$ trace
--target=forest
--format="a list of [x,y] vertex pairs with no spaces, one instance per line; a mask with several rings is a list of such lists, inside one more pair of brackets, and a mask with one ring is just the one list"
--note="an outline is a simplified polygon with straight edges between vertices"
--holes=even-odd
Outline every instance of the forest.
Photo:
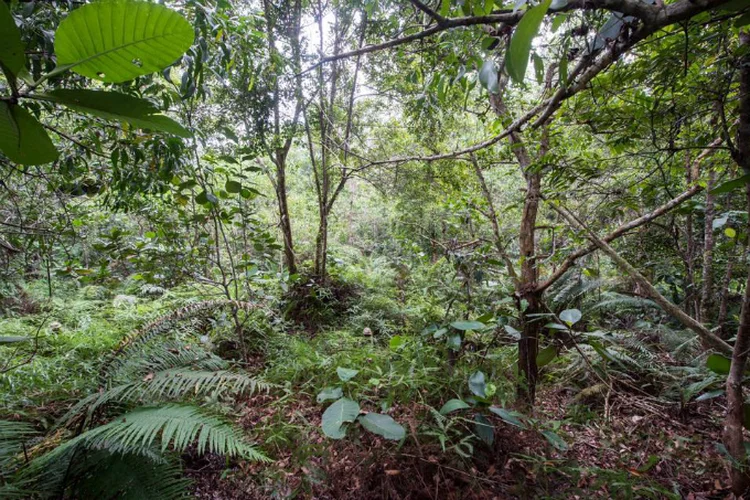
[[750,499],[750,351],[750,0],[0,0],[0,499],[641,499]]

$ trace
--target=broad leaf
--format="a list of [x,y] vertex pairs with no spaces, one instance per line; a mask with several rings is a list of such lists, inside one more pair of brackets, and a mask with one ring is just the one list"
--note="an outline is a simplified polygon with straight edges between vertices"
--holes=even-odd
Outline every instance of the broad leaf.
[[513,412],[509,411],[499,407],[491,406],[489,409],[490,411],[498,416],[507,423],[518,427],[522,429],[526,428],[522,421],[518,418],[520,414]]
[[703,394],[702,394],[695,399],[696,402],[700,402],[708,400],[724,395],[725,391],[722,389],[717,389],[719,390],[710,391]]
[[161,5],[144,1],[126,0],[108,0],[85,5],[73,11],[60,24],[55,37],[55,50],[58,66],[62,69],[68,66],[75,72],[84,76],[106,82],[118,83],[158,71],[172,64],[192,45],[194,38],[193,28],[180,14]]
[[538,367],[542,367],[548,364],[556,357],[557,353],[556,346],[551,345],[538,352],[536,359],[537,365]]
[[706,360],[706,367],[715,373],[724,375],[729,373],[731,366],[731,360],[721,355],[717,354],[711,354]]
[[487,418],[480,414],[476,414],[474,419],[475,423],[474,428],[474,433],[484,442],[489,446],[493,445],[494,439],[494,428]]
[[577,309],[568,309],[561,312],[559,316],[560,319],[569,326],[571,326],[576,323],[580,320],[582,316],[581,312]]
[[137,128],[157,130],[184,137],[190,137],[191,133],[175,121],[164,115],[152,104],[148,101],[124,94],[119,93],[90,90],[78,90],[58,89],[39,96],[39,97],[68,107],[77,111],[94,115],[109,120],[126,122]]
[[390,416],[376,413],[368,413],[365,415],[360,417],[359,421],[365,429],[375,434],[382,436],[387,439],[394,440],[402,440],[405,436],[405,429],[392,418]]
[[13,343],[24,342],[29,340],[29,338],[24,336],[0,336],[0,344],[8,344]]
[[337,400],[343,396],[343,392],[341,388],[337,387],[326,387],[317,395],[316,400],[319,404],[329,400]]
[[360,372],[357,370],[344,368],[339,366],[337,369],[337,373],[339,377],[342,382],[346,382],[350,380]]
[[459,399],[451,399],[444,404],[438,412],[442,415],[446,415],[459,410],[466,409],[470,408],[470,405],[463,401]]
[[482,398],[486,398],[486,388],[485,375],[482,371],[478,371],[470,376],[468,384],[470,390],[473,394]]
[[28,165],[35,165],[47,163],[53,161],[58,157],[58,153],[43,127],[29,112],[19,105],[11,105],[4,101],[0,101],[0,149],[12,162]]
[[551,0],[547,0],[542,3],[530,9],[525,13],[515,29],[511,40],[506,58],[506,66],[508,73],[514,81],[519,83],[523,82],[529,58],[532,41],[537,34],[543,19],[551,3]]
[[479,330],[485,328],[486,324],[476,321],[455,321],[449,325],[455,329],[464,331],[469,330]]
[[25,65],[25,59],[24,48],[19,31],[5,1],[0,1],[0,64],[14,75],[17,75]]
[[723,183],[717,187],[711,190],[711,194],[720,194],[730,192],[736,189],[744,187],[748,183],[750,183],[750,174],[748,174],[740,177]]
[[229,193],[234,193],[232,194],[240,193],[242,189],[242,186],[240,182],[232,180],[227,180],[225,187],[226,191]]
[[554,447],[560,451],[567,451],[568,447],[567,443],[556,433],[550,430],[545,430],[541,432],[541,433],[550,444]]
[[354,422],[360,411],[358,403],[347,398],[341,398],[328,407],[323,414],[322,419],[322,429],[325,435],[333,439],[340,439],[345,437],[346,433],[344,428],[344,424]]

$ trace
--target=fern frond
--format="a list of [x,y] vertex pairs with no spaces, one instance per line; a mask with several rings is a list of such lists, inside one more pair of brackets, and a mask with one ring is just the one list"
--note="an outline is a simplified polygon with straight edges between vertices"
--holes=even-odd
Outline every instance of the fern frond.
[[61,420],[62,424],[79,414],[85,409],[90,416],[100,406],[110,403],[122,403],[145,402],[149,404],[165,400],[178,401],[187,396],[196,397],[208,395],[219,396],[225,393],[239,394],[243,393],[252,394],[258,391],[268,391],[272,385],[255,377],[228,371],[197,371],[181,368],[147,374],[142,380],[118,385],[86,397],[71,408]]
[[640,297],[635,297],[624,295],[614,292],[608,292],[604,293],[605,299],[599,302],[592,307],[594,309],[601,309],[613,311],[615,312],[636,309],[641,309],[648,307],[658,308],[659,306],[651,300]]
[[42,463],[56,460],[81,446],[88,449],[100,449],[115,453],[129,453],[144,454],[155,442],[161,442],[161,451],[165,451],[170,447],[178,451],[183,451],[189,446],[195,444],[199,453],[210,452],[222,455],[243,457],[250,460],[267,461],[266,457],[245,440],[239,431],[229,424],[197,407],[188,405],[166,405],[157,407],[141,407],[106,424],[87,431],[63,444],[39,459]]
[[76,482],[70,494],[73,498],[110,498],[138,500],[166,500],[184,498],[188,495],[187,489],[191,482],[188,478],[183,477],[180,465],[171,461],[156,462],[145,460],[139,455],[130,454],[116,455],[100,452],[88,455],[81,466],[87,472],[81,481]]
[[128,352],[128,356],[121,356],[113,361],[104,375],[108,381],[128,381],[145,376],[150,373],[172,369],[189,367],[198,370],[215,371],[227,369],[229,363],[207,350],[198,345],[187,344],[179,341],[167,341],[151,346],[147,349],[134,349]]
[[31,425],[23,422],[8,421],[0,420],[0,466],[2,470],[6,470],[17,454],[21,452],[23,444],[29,437],[33,436],[36,432]]
[[37,496],[44,498],[96,498],[165,499],[184,498],[190,481],[182,477],[182,472],[179,463],[153,449],[146,453],[115,453],[110,450],[99,450],[86,448],[82,446],[65,447],[61,452],[53,451],[55,460],[49,460],[47,455],[34,460],[20,478],[19,484],[34,490]]
[[250,312],[255,310],[259,307],[254,303],[232,300],[214,300],[193,303],[165,314],[126,335],[104,364],[101,373],[105,373],[112,361],[133,347],[148,342],[152,339],[170,331],[177,322],[198,316],[202,316],[213,311],[227,307],[231,307]]

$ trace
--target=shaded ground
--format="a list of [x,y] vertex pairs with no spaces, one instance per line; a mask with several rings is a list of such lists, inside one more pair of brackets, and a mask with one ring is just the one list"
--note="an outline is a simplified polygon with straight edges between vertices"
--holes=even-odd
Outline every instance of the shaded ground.
[[[226,474],[226,463],[218,457],[200,460],[190,466],[197,496],[204,499],[308,498],[325,499],[467,499],[544,498],[667,498],[714,499],[727,498],[724,464],[715,444],[719,441],[720,417],[724,410],[722,400],[692,404],[682,411],[626,395],[612,395],[609,401],[609,420],[595,415],[584,424],[564,423],[559,431],[570,447],[566,452],[555,451],[533,431],[522,431],[494,417],[495,439],[492,448],[477,442],[472,457],[465,459],[453,452],[443,453],[438,443],[427,443],[419,425],[430,418],[427,410],[418,405],[395,407],[392,415],[406,425],[409,436],[403,446],[354,429],[344,441],[327,440],[319,430],[321,408],[312,399],[287,396],[260,395],[242,403],[241,425],[250,430],[262,428],[274,459],[270,465],[235,463]],[[573,401],[561,391],[542,393],[538,411],[543,418],[562,420]],[[580,413],[582,404],[573,408]]]

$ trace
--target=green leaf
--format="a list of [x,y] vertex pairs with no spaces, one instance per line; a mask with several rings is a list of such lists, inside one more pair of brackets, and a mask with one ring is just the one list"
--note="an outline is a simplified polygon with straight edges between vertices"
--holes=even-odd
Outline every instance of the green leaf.
[[485,328],[486,324],[476,321],[455,321],[449,325],[455,329],[463,331],[470,330],[480,330]]
[[538,84],[541,85],[544,81],[544,64],[542,58],[538,55],[535,52],[532,57],[534,63],[535,75]]
[[486,398],[486,390],[485,375],[482,371],[478,371],[470,376],[468,384],[470,390],[473,394],[482,398]]
[[354,422],[360,411],[358,403],[347,398],[340,398],[326,409],[322,417],[321,427],[325,435],[333,439],[342,439],[346,434],[344,424]]
[[724,375],[729,373],[731,366],[731,361],[730,359],[718,354],[711,354],[706,360],[706,367],[715,373]]
[[569,326],[571,326],[576,323],[580,320],[582,316],[581,312],[577,309],[568,309],[561,312],[559,316],[560,319]]
[[559,323],[552,322],[544,325],[544,329],[545,328],[556,330],[568,330],[569,328],[565,325],[563,325]]
[[700,402],[708,400],[724,395],[725,391],[722,389],[717,389],[719,390],[710,391],[703,394],[702,394],[695,399],[696,402]]
[[399,441],[405,437],[405,429],[392,418],[387,415],[375,413],[368,413],[360,417],[359,416],[359,421],[365,429],[375,434],[382,436],[387,439]]
[[499,407],[491,406],[489,409],[490,411],[498,416],[507,423],[523,429],[527,428],[518,417],[522,415],[520,413],[514,412],[509,411]]
[[442,415],[446,415],[456,411],[470,408],[470,405],[462,400],[458,399],[451,399],[444,404],[438,412]]
[[35,165],[47,163],[53,161],[58,157],[58,153],[42,125],[29,112],[19,105],[13,105],[0,100],[0,149],[12,162],[28,165]]
[[735,238],[736,236],[736,230],[732,228],[727,228],[724,230],[724,234],[729,238]]
[[91,90],[58,89],[39,96],[40,98],[63,105],[77,111],[100,117],[109,120],[126,122],[137,128],[157,130],[170,133],[182,137],[191,137],[191,133],[176,121],[160,113],[158,109],[150,102],[139,98],[120,93]]
[[329,400],[337,400],[343,396],[343,390],[339,387],[326,387],[317,394],[316,400],[319,404]]
[[232,180],[227,180],[225,187],[226,191],[229,193],[234,193],[232,194],[240,193],[242,190],[242,186],[240,182]]
[[536,359],[537,365],[538,367],[542,367],[548,364],[556,357],[557,353],[556,347],[553,345],[551,345],[538,352]]
[[497,94],[499,91],[497,70],[494,62],[490,59],[484,61],[482,67],[480,68],[478,77],[480,82],[483,87],[493,94]]
[[493,445],[494,439],[494,428],[487,418],[480,414],[476,414],[474,418],[475,423],[474,428],[474,433],[484,442],[489,446]]
[[25,66],[25,59],[24,46],[21,39],[20,33],[5,1],[0,1],[0,64],[14,75],[17,75]]
[[526,12],[517,26],[512,36],[506,59],[506,66],[508,73],[515,82],[522,83],[524,79],[529,58],[533,38],[537,35],[543,19],[551,3],[551,0],[547,0],[530,9]]
[[460,334],[456,334],[447,336],[446,342],[449,348],[455,351],[460,350],[462,344],[462,340]]
[[730,192],[736,189],[744,187],[748,183],[750,183],[750,174],[747,174],[740,177],[723,183],[710,191],[712,195],[713,194],[720,194]]
[[557,434],[550,430],[545,430],[540,433],[547,439],[547,440],[551,445],[560,451],[567,451],[568,447],[567,443]]
[[161,70],[173,63],[191,46],[194,40],[194,29],[180,14],[159,4],[133,0],[106,0],[85,5],[71,12],[60,24],[57,30],[54,44],[58,67],[62,69],[69,67],[75,72],[86,77],[107,82],[118,83]]
[[360,372],[357,370],[344,368],[338,366],[337,371],[338,376],[342,382],[346,382],[350,380]]
[[394,335],[389,341],[389,346],[391,350],[397,350],[402,347],[406,344],[406,340],[403,336],[399,335]]
[[0,344],[8,344],[13,343],[24,342],[29,340],[29,338],[24,336],[0,336]]

